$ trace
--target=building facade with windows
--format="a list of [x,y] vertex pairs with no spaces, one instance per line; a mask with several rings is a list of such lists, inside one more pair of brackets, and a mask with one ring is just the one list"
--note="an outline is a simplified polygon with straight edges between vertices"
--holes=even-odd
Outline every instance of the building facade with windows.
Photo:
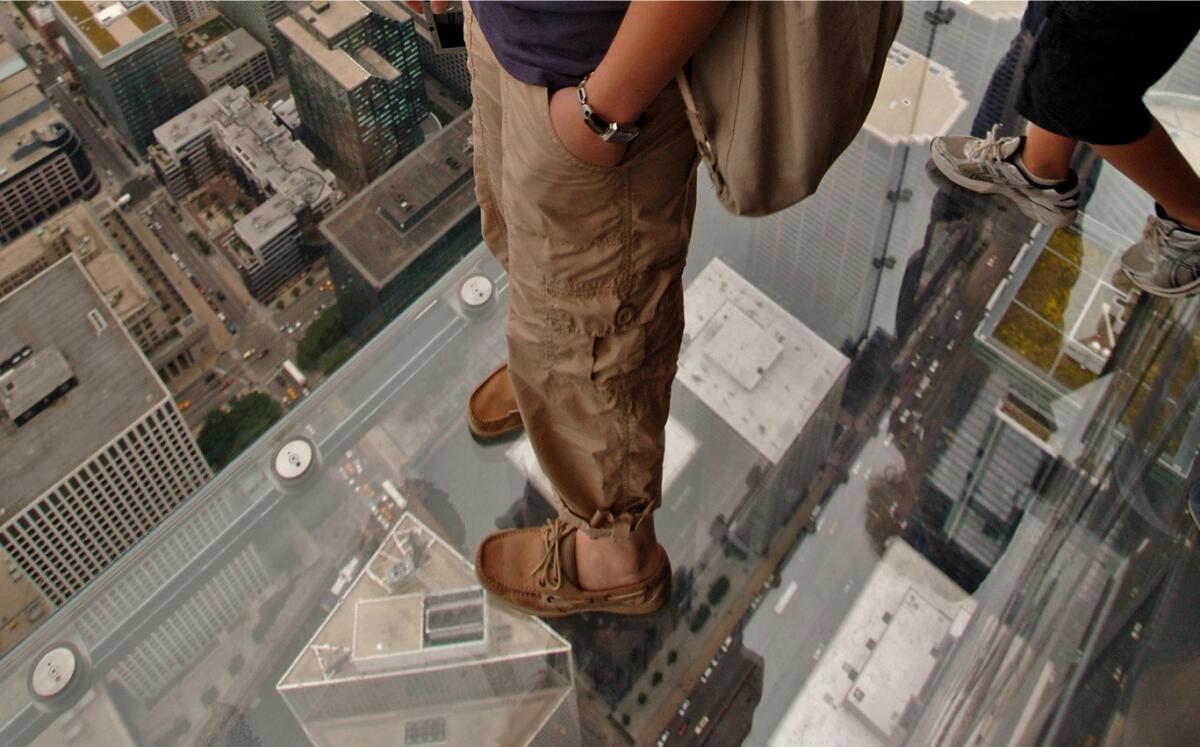
[[209,469],[169,393],[76,257],[66,257],[0,300],[0,345],[6,359],[0,377],[0,471],[5,477],[0,547],[56,607],[62,605],[157,525],[212,476]]
[[213,9],[213,0],[151,0],[151,4],[174,26],[178,28],[198,20],[209,14]]
[[360,188],[380,175],[422,141],[418,125],[429,112],[415,31],[411,22],[402,22],[371,12],[359,1],[335,2],[315,0],[276,24],[283,64],[292,87],[303,128],[304,141],[318,157],[352,188]]
[[85,92],[107,120],[137,152],[143,153],[152,142],[154,128],[194,104],[199,97],[198,86],[184,59],[181,45],[170,23],[147,2],[132,4],[102,0],[63,0],[55,5],[65,41]]
[[8,43],[0,42],[0,243],[11,241],[66,206],[80,199],[94,196],[99,191],[99,182],[78,138],[38,88],[36,79],[23,60]]

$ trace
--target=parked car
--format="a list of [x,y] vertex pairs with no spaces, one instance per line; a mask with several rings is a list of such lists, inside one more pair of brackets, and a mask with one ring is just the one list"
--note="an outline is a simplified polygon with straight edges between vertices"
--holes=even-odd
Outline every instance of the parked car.
[[225,301],[226,299],[226,295],[220,290],[219,289],[216,293],[217,298],[221,301]]
[[179,409],[181,412],[186,410],[190,408],[191,404],[190,400],[185,400],[179,404]]

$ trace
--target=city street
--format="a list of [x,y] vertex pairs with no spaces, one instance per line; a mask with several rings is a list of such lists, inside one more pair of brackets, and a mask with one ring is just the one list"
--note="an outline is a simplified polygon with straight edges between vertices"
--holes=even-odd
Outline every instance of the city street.
[[747,744],[764,745],[801,688],[879,560],[864,527],[868,487],[873,476],[889,465],[904,466],[899,452],[889,444],[885,430],[889,417],[885,414],[875,435],[861,450],[846,482],[833,493],[818,518],[815,533],[805,537],[779,572],[780,582],[764,596],[744,627],[744,647],[762,657],[765,664],[763,697],[754,715],[754,726]]
[[[166,202],[168,198],[159,193],[144,208],[126,216],[133,223],[145,218],[150,230],[167,253],[162,261],[189,271],[205,291],[212,289],[212,301],[199,300],[201,317],[213,314],[214,335],[223,353],[212,370],[233,383],[222,393],[200,379],[178,395],[178,401],[191,403],[185,417],[191,427],[199,427],[208,412],[247,392],[259,389],[282,401],[287,389],[274,382],[285,359],[294,357],[296,345],[320,304],[330,304],[336,301],[332,293],[319,290],[317,280],[311,288],[300,282],[301,296],[279,313],[273,307],[264,307],[250,297],[238,275],[218,250],[204,256],[186,236],[191,227],[175,218]],[[289,334],[279,328],[300,321],[301,329]],[[225,323],[214,317],[216,311],[225,315]],[[227,324],[232,324],[237,332],[230,335]],[[324,273],[317,273],[323,283]],[[248,360],[243,356],[253,350]],[[222,301],[218,291],[226,297]]]

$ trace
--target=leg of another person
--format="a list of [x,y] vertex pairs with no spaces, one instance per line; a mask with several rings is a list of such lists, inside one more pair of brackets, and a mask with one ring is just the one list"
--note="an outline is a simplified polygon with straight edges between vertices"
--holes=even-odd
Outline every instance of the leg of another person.
[[1154,120],[1148,133],[1137,140],[1124,145],[1092,145],[1095,151],[1153,197],[1170,217],[1192,229],[1200,229],[1200,177],[1182,155],[1169,135],[1158,121]]

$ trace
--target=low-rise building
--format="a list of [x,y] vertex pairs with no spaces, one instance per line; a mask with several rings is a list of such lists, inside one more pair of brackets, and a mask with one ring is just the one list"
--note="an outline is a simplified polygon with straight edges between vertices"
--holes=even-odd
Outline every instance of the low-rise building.
[[11,241],[65,207],[82,198],[94,196],[99,191],[99,183],[78,138],[36,84],[36,79],[23,60],[7,42],[0,42],[0,243]]
[[267,50],[245,30],[239,28],[203,49],[187,63],[200,83],[205,95],[210,95],[224,86],[247,88],[251,95],[257,95],[272,83],[274,76]]
[[225,87],[155,130],[156,145],[150,151],[154,167],[172,195],[179,199],[220,171],[227,168],[243,189],[262,204],[236,222],[227,243],[252,294],[264,303],[307,264],[299,251],[305,235],[315,236],[317,222],[330,213],[342,197],[332,173],[318,166],[311,152],[291,136],[266,107],[252,100],[247,87]]
[[299,208],[287,196],[275,195],[234,225],[234,235],[230,241],[230,247],[236,252],[243,278],[252,295],[261,300],[268,298],[291,278],[300,273],[306,264],[300,252],[301,229],[296,217]]

